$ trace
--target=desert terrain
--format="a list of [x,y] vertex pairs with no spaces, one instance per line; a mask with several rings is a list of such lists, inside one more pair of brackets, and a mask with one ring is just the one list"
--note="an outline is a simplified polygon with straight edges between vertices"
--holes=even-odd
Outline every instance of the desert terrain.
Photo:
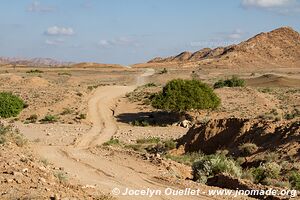
[[[148,199],[142,196],[113,195],[113,190],[117,188],[123,191],[127,188],[138,189],[150,188],[160,190],[168,188],[179,189],[192,188],[201,190],[201,196],[155,196],[150,199],[237,199],[230,196],[208,195],[209,190],[225,188],[235,191],[236,187],[248,189],[296,189],[294,183],[283,176],[291,171],[300,172],[299,160],[300,108],[300,34],[290,28],[283,27],[268,33],[263,33],[237,45],[213,49],[205,49],[195,53],[187,53],[165,59],[157,58],[145,63],[125,67],[117,65],[106,65],[91,63],[67,63],[40,67],[27,62],[5,61],[0,68],[0,92],[11,92],[24,100],[26,106],[17,117],[1,118],[1,127],[12,127],[7,132],[20,134],[23,139],[7,136],[7,142],[1,143],[0,180],[0,199]],[[234,75],[245,81],[245,85],[241,87],[224,87],[212,89],[222,102],[217,109],[189,110],[183,123],[177,113],[157,109],[150,105],[151,96],[162,90],[166,83],[174,79],[184,79],[201,81],[213,88],[215,83],[220,80],[230,79]],[[276,163],[280,168],[281,177],[267,177],[268,183],[247,179],[246,175],[238,178],[221,173],[209,178],[205,184],[195,179],[196,175],[192,165],[194,153],[204,155],[225,155],[239,163],[245,174],[252,168],[258,168],[266,163]],[[289,195],[283,196],[274,195],[269,197],[263,196],[239,196],[238,199],[288,199]],[[251,143],[254,150],[246,154],[241,150],[241,146]],[[173,144],[166,148],[168,141]]]

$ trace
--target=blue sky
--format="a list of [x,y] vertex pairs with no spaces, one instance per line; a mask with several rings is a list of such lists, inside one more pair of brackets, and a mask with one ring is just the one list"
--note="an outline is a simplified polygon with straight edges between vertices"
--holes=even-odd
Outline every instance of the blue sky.
[[48,57],[66,61],[91,61],[95,62],[129,64],[143,62],[157,56],[166,56],[176,54],[186,50],[195,51],[205,47],[223,46],[241,41],[260,32],[267,31],[283,26],[290,26],[300,32],[300,0],[229,0],[225,1],[217,0],[71,0],[2,0],[0,8],[0,56],[33,58],[31,57]]

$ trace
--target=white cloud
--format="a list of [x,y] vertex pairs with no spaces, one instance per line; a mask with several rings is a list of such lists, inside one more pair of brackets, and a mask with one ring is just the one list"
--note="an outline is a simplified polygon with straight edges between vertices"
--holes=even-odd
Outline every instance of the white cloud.
[[227,36],[227,39],[236,40],[241,39],[244,33],[242,30],[238,29],[234,30],[231,34],[230,32]]
[[134,39],[127,37],[118,37],[120,38],[110,39],[111,40],[104,39],[99,41],[98,44],[99,46],[103,47],[120,46],[134,46],[136,47],[141,45]]
[[55,8],[51,6],[46,6],[40,5],[42,4],[38,1],[34,1],[28,6],[27,11],[32,12],[51,12],[55,11]]
[[45,42],[45,44],[53,46],[57,46],[63,44],[65,42],[64,39],[59,38],[57,39],[51,39],[53,40],[47,39]]
[[45,32],[46,35],[56,36],[54,35],[69,36],[74,35],[75,33],[73,29],[68,27],[64,27],[52,26],[54,27],[49,27]]
[[98,44],[100,46],[105,46],[103,47],[107,46],[110,46],[110,42],[107,40],[100,40]]
[[270,8],[286,6],[295,1],[293,0],[243,0],[242,3],[243,6],[248,7],[253,7],[266,8]]
[[242,7],[247,8],[255,8],[262,9],[270,11],[277,12],[278,14],[289,15],[293,14],[298,13],[300,12],[300,4],[298,0],[242,0],[241,3]]

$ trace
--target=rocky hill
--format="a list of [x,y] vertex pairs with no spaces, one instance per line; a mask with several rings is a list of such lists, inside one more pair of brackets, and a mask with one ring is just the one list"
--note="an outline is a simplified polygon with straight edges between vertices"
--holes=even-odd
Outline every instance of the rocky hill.
[[54,59],[48,58],[37,58],[27,59],[23,58],[5,57],[0,57],[0,65],[11,65],[24,66],[43,67],[55,67],[64,66],[68,66],[72,64],[71,62],[67,62],[59,61]]
[[71,64],[70,67],[75,68],[108,68],[106,69],[119,68],[124,69],[124,66],[117,64],[104,64],[100,63],[88,62],[81,62],[83,63],[79,63]]
[[146,64],[164,64],[179,63],[183,64],[196,63],[202,65],[229,66],[246,67],[250,66],[257,67],[273,66],[282,67],[288,67],[295,66],[300,67],[300,34],[296,31],[289,27],[282,27],[266,33],[261,33],[239,44],[225,47],[220,47],[213,49],[205,48],[193,53],[189,52],[184,52],[176,56],[165,58],[155,58]]

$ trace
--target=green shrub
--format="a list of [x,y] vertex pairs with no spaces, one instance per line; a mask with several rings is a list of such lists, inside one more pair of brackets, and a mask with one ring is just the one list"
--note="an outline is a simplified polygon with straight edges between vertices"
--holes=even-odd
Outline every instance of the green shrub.
[[167,140],[161,141],[161,139],[157,137],[147,137],[149,138],[144,138],[136,140],[136,144],[133,144],[127,145],[124,147],[129,148],[135,150],[135,151],[152,153],[155,154],[159,153],[160,154],[165,154],[170,150],[176,148],[177,143],[173,140]]
[[163,70],[158,73],[160,74],[164,74],[168,73],[168,71],[165,67]]
[[46,158],[42,158],[40,161],[44,166],[48,166],[50,163]]
[[10,131],[11,129],[11,127],[9,126],[4,126],[4,125],[0,123],[0,135],[4,135]]
[[293,171],[293,173],[292,171],[289,177],[289,181],[293,189],[300,190],[300,174],[297,172]]
[[31,70],[25,72],[27,73],[45,73],[43,71],[36,69],[35,70]]
[[176,155],[166,154],[165,157],[174,161],[177,162],[187,165],[191,166],[196,160],[200,160],[204,155],[203,153],[199,152],[193,152],[191,153],[187,153],[183,155],[178,155],[178,156]]
[[291,113],[286,113],[284,117],[285,119],[290,120],[295,118],[300,117],[300,111],[298,109],[294,109]]
[[221,173],[225,173],[230,175],[234,177],[241,177],[242,173],[242,170],[240,166],[233,160],[223,155],[217,154],[215,155],[210,155],[204,156],[199,160],[193,163],[192,167],[193,171],[194,179],[202,183],[206,183],[208,178],[209,178]]
[[129,145],[125,145],[125,148],[131,149],[135,151],[141,152],[145,152],[145,148],[144,150],[143,145],[139,144],[127,144]]
[[67,182],[68,178],[67,174],[66,173],[62,171],[59,171],[55,173],[54,176],[59,179],[60,182]]
[[245,85],[245,81],[242,79],[240,79],[236,76],[232,76],[232,78],[231,79],[221,80],[217,81],[214,85],[215,90],[216,88],[229,87],[244,87]]
[[64,108],[64,109],[61,114],[62,115],[68,115],[73,113],[74,111],[69,108]]
[[63,76],[71,76],[72,74],[68,72],[59,72],[58,75]]
[[43,123],[53,123],[58,121],[58,117],[53,115],[46,115],[43,119],[39,120]]
[[112,138],[110,140],[104,143],[103,142],[103,146],[119,146],[121,144],[119,140],[120,139],[116,139]]
[[279,177],[281,170],[281,166],[274,162],[269,162],[264,164],[263,164],[257,168],[252,169],[253,176],[255,181],[255,183],[264,183],[264,180],[267,179],[276,179]]
[[177,144],[177,142],[171,139],[169,140],[167,140],[163,141],[164,146],[166,149],[168,151],[176,148]]
[[244,179],[248,180],[252,182],[254,182],[254,178],[252,170],[246,169],[247,170],[243,170],[241,178]]
[[267,162],[274,162],[278,161],[279,157],[279,154],[275,152],[269,152],[264,156],[264,160]]
[[138,145],[139,144],[156,144],[160,142],[160,138],[156,137],[148,137],[150,138],[145,138],[139,139],[136,141]]
[[188,80],[176,79],[167,83],[163,88],[162,92],[159,93],[153,96],[151,102],[153,107],[169,111],[179,112],[183,112],[188,111],[194,109],[202,109],[217,108],[220,104],[220,100],[219,98],[208,85],[201,82],[197,80]]
[[217,150],[216,153],[216,154],[220,154],[226,156],[229,154],[229,150],[225,149],[219,149],[221,150]]
[[2,124],[0,124],[0,144],[2,144],[6,143],[7,139],[6,138],[7,133],[10,131],[10,127],[6,126],[5,126]]
[[85,114],[79,114],[79,117],[77,118],[82,119],[86,119],[87,115]]
[[257,145],[253,143],[246,143],[238,147],[240,151],[241,151],[244,156],[247,156],[252,154],[256,152],[258,149]]
[[0,144],[3,144],[7,142],[5,141],[7,141],[5,137],[1,135],[0,138]]
[[240,165],[241,165],[246,162],[246,158],[244,157],[238,157],[237,159],[236,157],[236,162]]
[[273,91],[273,89],[266,87],[268,88],[262,88],[258,89],[260,92],[265,93],[272,93]]
[[1,92],[0,95],[0,117],[7,118],[11,117],[15,117],[21,112],[25,105],[22,99],[19,97],[11,93],[5,92]]
[[158,86],[154,83],[147,83],[149,84],[145,84],[144,87],[148,88],[149,87],[154,87]]
[[13,142],[18,145],[16,146],[23,147],[28,142],[22,134],[20,134],[20,132],[18,129],[14,129],[10,126],[5,126],[2,124],[0,124],[0,144],[3,144],[7,142],[8,141]]
[[25,146],[28,142],[28,140],[22,135],[16,135],[15,134],[14,141],[17,145],[17,146],[21,147]]
[[34,115],[30,115],[26,120],[30,123],[34,123],[37,122],[38,118],[39,117],[35,114],[32,114]]
[[133,125],[131,126],[139,126],[146,127],[150,125],[150,124],[147,120],[143,119],[139,119],[141,120],[135,120],[129,124]]

